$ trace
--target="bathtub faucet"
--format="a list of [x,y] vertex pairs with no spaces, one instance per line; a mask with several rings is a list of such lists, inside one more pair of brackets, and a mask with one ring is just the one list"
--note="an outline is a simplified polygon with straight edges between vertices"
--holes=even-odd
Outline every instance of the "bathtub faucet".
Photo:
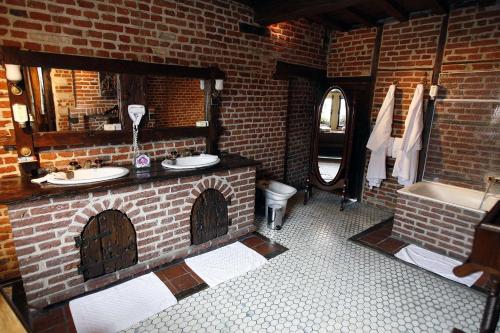
[[488,183],[491,184],[496,184],[500,183],[500,176],[488,176]]
[[500,183],[500,178],[499,176],[495,176],[491,175],[487,177],[487,182],[488,184],[482,198],[481,202],[479,206],[479,209],[481,209],[486,198],[489,192],[492,185]]

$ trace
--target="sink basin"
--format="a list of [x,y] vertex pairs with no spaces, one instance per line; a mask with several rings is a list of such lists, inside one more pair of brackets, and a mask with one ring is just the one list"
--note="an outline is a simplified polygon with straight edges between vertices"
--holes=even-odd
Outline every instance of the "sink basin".
[[119,167],[103,167],[99,168],[79,169],[74,171],[74,178],[70,179],[55,178],[58,176],[47,177],[46,181],[51,184],[62,185],[70,185],[85,184],[104,181],[115,179],[126,175],[130,172],[127,168]]
[[168,164],[166,160],[162,161],[162,166],[165,168],[175,170],[179,170],[194,169],[203,168],[218,164],[220,161],[219,157],[215,155],[205,154],[200,154],[202,155],[184,157],[180,157],[175,160],[177,162],[174,164]]

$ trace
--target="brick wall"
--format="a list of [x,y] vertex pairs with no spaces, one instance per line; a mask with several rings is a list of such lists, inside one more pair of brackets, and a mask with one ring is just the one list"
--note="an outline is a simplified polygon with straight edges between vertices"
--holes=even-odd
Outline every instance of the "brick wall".
[[416,244],[433,251],[462,260],[467,259],[472,248],[475,227],[485,215],[483,212],[472,210],[400,193],[399,192],[395,212],[394,223],[392,232],[393,236]]
[[305,182],[309,172],[309,166],[312,122],[315,109],[316,91],[315,84],[308,80],[299,78],[290,80],[289,93],[288,123],[287,146],[287,159],[286,182],[294,187],[301,188],[305,187]]
[[[241,22],[253,24],[253,12],[249,7],[229,0],[215,1],[132,1],[116,0],[112,4],[89,1],[34,1],[11,1],[0,3],[0,43],[29,50],[192,66],[218,66],[227,74],[222,95],[222,121],[226,131],[221,140],[221,149],[259,160],[262,164],[262,169],[273,178],[283,178],[287,98],[287,82],[272,79],[276,59],[320,68],[326,68],[326,51],[323,47],[324,28],[319,25],[302,20],[277,24],[270,27],[270,37],[262,37],[240,33],[237,25]],[[74,156],[84,159],[100,154],[110,149],[119,154],[129,154],[129,148],[123,146],[115,147],[89,147],[87,152],[82,149],[60,149],[42,153],[42,165],[70,159]],[[19,174],[14,154],[5,151],[0,146],[0,176]],[[10,119],[4,79],[0,76],[0,119]],[[168,142],[145,143],[154,152],[156,144],[164,150]],[[0,131],[11,128],[1,122]]]
[[68,115],[75,106],[75,97],[73,77],[73,71],[60,69],[51,70],[51,80],[54,103],[56,123],[56,128],[61,131],[70,130]]
[[190,126],[195,126],[196,121],[205,120],[205,107],[204,92],[200,88],[200,81],[195,79],[185,78],[179,78],[156,76],[148,76],[147,83],[147,98],[148,108],[151,113],[154,110],[154,127],[167,127]]
[[[470,102],[438,101],[436,109],[431,134],[428,157],[424,178],[480,190],[485,190],[485,176],[493,174],[500,175],[500,135],[497,112],[499,102]],[[500,42],[498,36],[500,32],[500,11],[497,6],[496,9],[480,10],[473,8],[466,8],[454,11],[450,17],[447,44],[445,49],[443,70],[438,83],[445,88],[440,92],[440,98],[499,100],[500,94]]]
[[[28,303],[35,307],[43,307],[104,286],[116,281],[200,251],[214,245],[231,240],[255,230],[254,221],[255,167],[247,167],[199,176],[161,181],[75,196],[46,199],[9,206],[9,217],[12,225],[15,245]],[[126,214],[135,228],[137,239],[138,263],[132,267],[84,282],[82,275],[78,274],[77,266],[80,262],[80,251],[75,245],[74,237],[79,236],[89,219],[107,209],[117,209]],[[211,241],[197,246],[191,246],[190,211],[199,194],[210,188],[220,191],[226,199],[231,198],[228,213],[231,223],[227,234]]]
[[[68,167],[70,161],[77,160],[82,166],[86,160],[94,160],[98,157],[104,160],[105,163],[111,163],[114,165],[131,165],[133,156],[132,146],[128,145],[111,145],[107,146],[101,146],[78,148],[69,151],[54,149],[40,151],[41,167],[55,166],[60,169],[64,169]],[[141,151],[146,153],[156,160],[163,160],[171,150],[180,150],[186,147],[192,148],[199,153],[206,149],[205,138],[194,138],[192,139],[182,139],[176,140],[145,143],[140,145]]]
[[[499,172],[499,155],[497,145],[499,138],[498,128],[493,120],[497,103],[437,102],[436,111],[431,133],[428,158],[423,178],[478,189],[484,189],[484,178],[486,174]],[[498,99],[499,94],[498,87],[500,60],[498,32],[500,27],[498,6],[484,8],[470,7],[451,11],[450,16],[442,70],[439,81],[441,87],[440,98],[479,98]],[[373,102],[372,119],[373,125],[389,85],[395,80],[399,80],[394,113],[393,136],[402,137],[405,118],[412,95],[416,86],[425,74],[430,79],[435,59],[438,36],[441,23],[441,16],[422,14],[402,23],[389,23],[384,25],[380,57]],[[370,190],[365,186],[363,196],[365,201],[378,206],[394,209],[397,198],[397,189],[402,188],[391,175],[394,159],[388,158],[387,167],[388,179],[383,182],[381,187]]]
[[[378,68],[374,93],[372,115],[372,125],[374,123],[390,84],[395,80],[400,81],[397,88],[394,111],[392,136],[402,137],[404,129],[404,123],[413,94],[417,84],[426,76],[430,79],[436,52],[442,17],[434,15],[425,15],[400,23],[389,23],[384,25]],[[363,199],[372,204],[382,207],[394,209],[397,196],[396,190],[401,188],[396,179],[391,176],[395,159],[387,158],[387,178],[379,188],[368,189],[366,183],[363,194]]]
[[334,32],[330,35],[331,40],[329,48],[327,68],[329,78],[330,77],[359,76],[369,76],[371,73],[372,58],[376,35],[376,28],[363,28],[347,32]]

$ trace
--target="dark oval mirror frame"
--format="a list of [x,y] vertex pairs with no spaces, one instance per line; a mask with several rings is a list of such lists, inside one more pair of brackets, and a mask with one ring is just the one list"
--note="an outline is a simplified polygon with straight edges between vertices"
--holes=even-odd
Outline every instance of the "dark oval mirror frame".
[[[349,167],[350,155],[352,148],[352,135],[354,128],[354,121],[355,109],[354,100],[348,95],[344,89],[337,85],[329,85],[325,92],[323,93],[319,103],[315,109],[313,120],[313,127],[311,141],[311,147],[310,170],[308,178],[306,181],[306,194],[303,203],[307,203],[313,186],[326,191],[332,191],[338,189],[343,189],[342,195],[345,196],[347,181],[347,175]],[[346,122],[345,133],[341,164],[336,176],[332,181],[326,182],[321,176],[319,169],[318,159],[319,155],[319,143],[320,127],[321,113],[324,101],[330,92],[337,88],[342,94],[346,104]],[[343,209],[344,198],[342,199],[341,210]]]
[[[334,185],[343,177],[345,173],[347,145],[348,143],[348,132],[350,125],[350,104],[344,91],[339,86],[334,85],[329,87],[325,93],[324,93],[320,103],[315,113],[313,126],[312,151],[311,149],[312,156],[311,175],[313,175],[317,182],[315,185],[326,190],[331,190]],[[341,163],[338,171],[334,178],[330,181],[325,181],[321,175],[319,168],[319,138],[321,134],[320,126],[322,109],[326,98],[334,90],[339,90],[345,100],[346,108],[346,124],[344,134],[342,157]]]
[[[225,73],[215,67],[193,67],[152,63],[124,60],[38,52],[21,50],[14,47],[0,46],[0,60],[2,64],[15,64],[23,66],[56,68],[142,75],[158,75],[206,80],[210,84],[205,84],[205,110],[209,124],[209,127],[175,127],[151,129],[143,129],[140,134],[140,140],[144,142],[185,138],[206,137],[207,153],[218,154],[218,140],[223,131],[220,120],[220,92],[214,89],[215,79],[225,79]],[[29,174],[38,166],[37,150],[49,147],[86,146],[111,144],[130,143],[132,139],[131,129],[110,132],[89,130],[78,132],[73,131],[59,132],[35,132],[29,126],[23,127],[13,120],[14,130],[14,135],[0,139],[0,146],[16,146],[23,174]],[[14,84],[8,82],[9,97],[11,106],[16,103],[29,105],[27,95],[21,82],[22,94],[14,94],[11,88]]]

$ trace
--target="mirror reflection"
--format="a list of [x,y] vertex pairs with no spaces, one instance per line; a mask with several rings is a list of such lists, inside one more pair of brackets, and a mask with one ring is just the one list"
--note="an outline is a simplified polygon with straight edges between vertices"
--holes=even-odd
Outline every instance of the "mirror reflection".
[[29,102],[30,119],[36,131],[82,131],[86,130],[99,131],[114,131],[128,128],[130,124],[127,113],[128,104],[141,104],[146,106],[146,114],[140,127],[153,128],[196,126],[196,122],[206,120],[205,111],[205,99],[204,90],[200,90],[200,81],[196,79],[161,76],[148,76],[77,70],[34,67],[24,67],[24,74]]
[[336,88],[331,88],[325,96],[322,102],[320,110],[321,113],[319,125],[318,152],[318,159],[317,157],[319,172],[321,177],[324,182],[330,182],[334,180],[340,169],[344,150],[345,136],[345,131],[347,124],[347,110],[348,106],[345,98],[341,90]]
[[195,126],[197,121],[202,121],[206,120],[204,91],[200,89],[200,80],[176,77],[156,76],[147,76],[146,84],[147,88],[146,97],[147,95],[147,107],[149,115],[148,127],[154,128],[188,126]]

